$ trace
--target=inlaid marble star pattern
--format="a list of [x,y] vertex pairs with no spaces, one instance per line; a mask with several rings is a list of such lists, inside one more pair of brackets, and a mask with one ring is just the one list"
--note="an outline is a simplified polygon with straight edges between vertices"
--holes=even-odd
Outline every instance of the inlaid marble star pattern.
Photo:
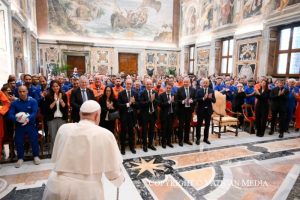
[[140,163],[134,162],[131,163],[138,166],[130,168],[133,169],[139,169],[139,171],[138,176],[146,171],[150,172],[152,175],[156,175],[154,173],[155,170],[159,170],[164,171],[165,168],[163,163],[153,163],[155,162],[155,158],[151,159],[153,160],[147,161],[142,158],[140,160],[141,162]]

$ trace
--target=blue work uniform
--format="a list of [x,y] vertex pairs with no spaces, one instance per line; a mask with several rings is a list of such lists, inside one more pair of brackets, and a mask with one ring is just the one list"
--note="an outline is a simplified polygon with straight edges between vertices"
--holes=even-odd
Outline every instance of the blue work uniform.
[[[25,101],[20,99],[18,99],[12,102],[8,115],[9,119],[14,121],[15,123],[15,142],[17,153],[18,159],[23,159],[24,157],[24,138],[26,134],[28,135],[30,143],[32,147],[32,152],[34,157],[39,156],[38,134],[37,128],[36,125],[36,117],[38,110],[38,105],[37,101],[33,98],[29,96]],[[22,124],[16,121],[16,117],[15,115],[20,112],[24,112],[29,114],[29,118],[28,116],[29,121],[27,125],[22,126]]]
[[[248,104],[253,105],[254,107],[255,101],[255,95],[250,96],[245,98],[245,103]],[[248,95],[254,92],[254,87],[252,86],[253,87],[246,86],[244,90],[245,90],[246,95]]]

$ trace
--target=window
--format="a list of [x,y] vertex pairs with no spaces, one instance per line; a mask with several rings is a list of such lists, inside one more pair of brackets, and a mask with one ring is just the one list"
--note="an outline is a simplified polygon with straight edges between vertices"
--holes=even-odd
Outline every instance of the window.
[[229,74],[233,73],[233,42],[233,38],[230,38],[222,40],[222,46],[221,63],[221,74]]
[[195,45],[191,45],[193,46],[189,46],[189,74],[193,74],[194,72],[194,63],[195,59],[194,58],[195,49]]
[[296,24],[298,25],[291,25],[284,27],[280,29],[279,40],[278,52],[277,67],[277,74],[288,75],[299,75],[300,73],[300,24]]

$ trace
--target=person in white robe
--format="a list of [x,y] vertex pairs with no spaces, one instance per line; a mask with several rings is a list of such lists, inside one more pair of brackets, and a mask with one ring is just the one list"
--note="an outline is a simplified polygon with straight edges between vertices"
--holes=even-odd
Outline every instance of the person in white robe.
[[101,179],[103,174],[117,187],[121,186],[125,179],[121,167],[123,161],[114,136],[109,130],[98,126],[100,119],[101,106],[96,101],[88,100],[81,105],[80,112],[80,119],[79,123],[71,123],[62,125],[59,129],[57,135],[54,145],[51,161],[55,163],[54,168],[49,177],[43,196],[43,200],[100,200],[104,199],[104,193]]

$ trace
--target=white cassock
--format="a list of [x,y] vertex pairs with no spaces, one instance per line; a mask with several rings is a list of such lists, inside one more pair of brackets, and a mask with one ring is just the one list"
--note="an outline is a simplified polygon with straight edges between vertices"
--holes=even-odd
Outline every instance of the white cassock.
[[96,125],[92,121],[86,120],[82,120],[78,123],[63,124],[58,131],[55,142],[53,151],[52,160],[55,164],[54,168],[49,177],[44,193],[43,200],[100,200],[104,199],[103,187],[101,180],[103,174],[118,188],[124,181],[124,177],[121,168],[123,161],[114,136],[110,131]]

